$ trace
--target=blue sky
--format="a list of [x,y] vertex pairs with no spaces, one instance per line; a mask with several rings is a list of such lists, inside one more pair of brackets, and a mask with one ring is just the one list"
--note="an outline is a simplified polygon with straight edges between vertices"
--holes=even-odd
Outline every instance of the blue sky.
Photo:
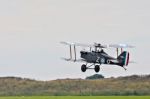
[[[11,0],[1,0],[0,3],[0,76],[14,76],[37,79],[40,80],[48,80],[62,78],[84,78],[87,76],[95,74],[94,70],[90,70],[85,73],[80,72],[80,67],[83,63],[77,63],[67,62],[60,59],[60,57],[67,56],[68,54],[68,47],[64,46],[59,43],[61,41],[66,41],[84,43],[88,43],[99,42],[103,44],[122,43],[126,43],[137,46],[133,49],[127,49],[131,55],[131,60],[136,61],[136,64],[129,64],[127,72],[121,68],[116,66],[106,65],[102,65],[100,73],[107,77],[115,76],[113,77],[122,76],[136,74],[149,74],[150,67],[149,66],[149,52],[150,48],[149,44],[150,40],[150,5],[150,0],[84,0]],[[115,49],[107,49],[106,51],[111,55],[115,55]]]

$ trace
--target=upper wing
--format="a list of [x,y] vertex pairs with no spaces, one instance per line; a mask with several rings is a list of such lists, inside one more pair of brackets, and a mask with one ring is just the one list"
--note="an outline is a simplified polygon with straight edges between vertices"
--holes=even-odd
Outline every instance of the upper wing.
[[108,45],[103,45],[99,43],[89,44],[77,43],[73,42],[75,43],[67,42],[60,42],[61,44],[70,45],[80,46],[85,47],[97,47],[106,48],[107,46]]
[[93,47],[93,45],[91,44],[87,44],[77,43],[65,42],[61,41],[63,42],[60,42],[61,44],[70,45],[80,46],[85,47]]
[[[107,45],[103,45],[99,43],[89,44],[76,43],[66,42],[60,42],[61,44],[70,45],[80,46],[87,47],[98,47],[107,48],[108,46]],[[110,44],[109,47],[118,48],[133,48],[136,47],[128,44],[127,44]]]
[[110,44],[109,47],[118,48],[134,48],[135,46],[130,45],[126,44]]
[[69,42],[65,42],[64,41],[60,42],[61,44],[70,45],[74,45],[76,44]]

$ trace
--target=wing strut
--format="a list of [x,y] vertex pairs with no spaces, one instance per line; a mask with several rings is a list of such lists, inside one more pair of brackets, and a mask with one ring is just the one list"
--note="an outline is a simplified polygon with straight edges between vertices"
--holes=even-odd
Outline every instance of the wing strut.
[[123,52],[123,48],[121,48],[121,54]]
[[119,50],[120,49],[116,48],[117,54],[117,58],[119,55]]
[[70,47],[70,61],[72,58],[72,54],[71,45],[69,45]]
[[74,44],[74,59],[75,57],[74,61],[76,61],[76,46]]
[[117,56],[118,58],[120,49],[122,54],[123,51],[123,48],[118,49],[120,48],[116,48]]
[[[77,61],[76,56],[76,47],[75,43],[63,42],[59,42],[62,44],[69,45],[70,57],[69,59],[64,58],[65,60],[70,61],[75,61],[73,62]],[[73,54],[74,54],[74,55],[73,56]],[[73,58],[74,58],[74,59],[73,60]]]

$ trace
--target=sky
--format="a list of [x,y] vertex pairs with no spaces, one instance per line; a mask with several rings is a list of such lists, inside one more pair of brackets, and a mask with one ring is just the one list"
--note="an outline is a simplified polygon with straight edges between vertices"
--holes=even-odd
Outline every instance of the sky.
[[[94,70],[89,70],[84,73],[80,70],[82,63],[67,62],[61,59],[61,57],[69,57],[69,50],[68,46],[62,45],[58,42],[63,41],[76,42],[90,44],[97,42],[102,44],[125,43],[136,46],[136,48],[132,49],[124,49],[130,51],[131,60],[137,62],[135,63],[129,64],[126,72],[124,69],[117,66],[105,65],[101,65],[101,70],[102,71],[98,72],[106,77],[114,77],[130,75],[136,74],[141,75],[150,74],[149,58],[150,52],[149,54],[150,46],[149,44],[150,40],[150,0],[0,0],[0,77],[12,76],[35,79],[38,80],[49,80],[71,78],[84,78],[91,75],[95,74]],[[115,49],[106,49],[106,52],[113,56],[117,56],[116,55]],[[80,57],[79,52],[82,48],[77,48],[78,59]]]

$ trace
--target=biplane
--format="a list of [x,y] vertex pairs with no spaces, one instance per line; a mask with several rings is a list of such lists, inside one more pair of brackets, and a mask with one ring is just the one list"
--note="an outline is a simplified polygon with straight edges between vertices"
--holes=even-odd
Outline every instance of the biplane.
[[[82,72],[84,72],[88,69],[94,69],[96,73],[97,72],[101,71],[100,70],[100,66],[103,64],[110,65],[116,65],[122,67],[126,70],[125,66],[128,66],[129,62],[129,53],[128,51],[124,51],[124,48],[134,48],[134,46],[126,44],[117,44],[103,45],[99,43],[89,44],[73,43],[65,42],[61,42],[59,43],[64,44],[69,46],[70,54],[70,58],[62,58],[67,61],[80,62],[85,62],[85,64],[82,64],[81,69]],[[106,48],[111,48],[109,47],[116,48],[117,56],[116,58],[109,55],[103,50]],[[77,59],[76,56],[76,47],[79,46],[86,48],[90,48],[89,49],[88,51],[82,50],[80,51],[80,55],[81,59]],[[120,54],[119,56],[119,52],[121,52]],[[74,52],[74,56],[73,58],[73,54]],[[94,66],[94,68],[91,67]]]

